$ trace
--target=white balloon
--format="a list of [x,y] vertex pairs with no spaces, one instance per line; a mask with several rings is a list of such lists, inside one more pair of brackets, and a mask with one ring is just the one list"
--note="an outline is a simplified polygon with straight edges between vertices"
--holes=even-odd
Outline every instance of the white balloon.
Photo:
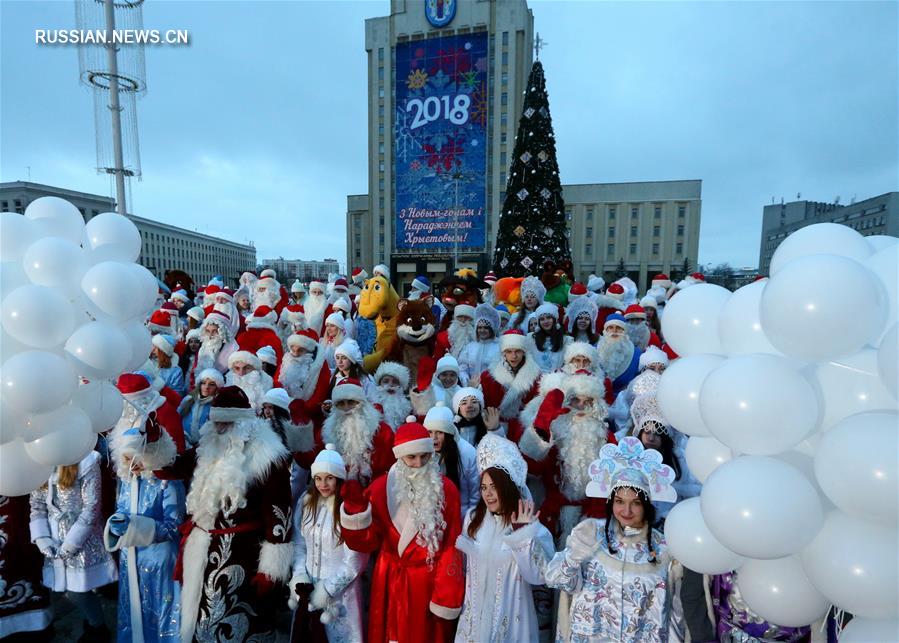
[[814,488],[799,471],[781,461],[767,457],[750,455],[738,457],[720,466],[708,477],[701,494],[702,515],[710,530],[725,547],[743,556],[762,559],[782,558],[797,552],[808,544],[819,530],[823,519],[821,503]]
[[135,321],[131,321],[122,325],[121,329],[129,339],[131,350],[131,356],[123,372],[133,371],[141,368],[146,362],[152,349],[152,339],[149,331],[142,323]]
[[77,373],[85,378],[93,379],[117,377],[131,360],[131,340],[119,327],[106,322],[94,321],[81,326],[71,335],[65,345],[65,351]]
[[142,323],[155,308],[158,291],[158,283],[155,276],[146,268],[139,264],[133,263],[129,265],[132,272],[136,277],[139,284],[135,288],[134,296],[136,309],[139,312],[135,315]]
[[864,237],[874,253],[896,244],[899,243],[899,238],[887,235],[872,235]]
[[0,319],[4,329],[15,339],[29,346],[39,348],[50,348],[60,346],[71,333],[74,327],[74,313],[70,303],[58,290],[38,285],[26,285],[18,288],[7,294],[0,305],[2,312]]
[[88,269],[82,278],[81,285],[82,290],[88,299],[104,314],[117,321],[125,321],[139,313],[138,306],[139,302],[135,297],[135,290],[140,287],[134,271],[125,263],[106,261],[97,264]]
[[22,266],[21,261],[4,261],[0,265],[0,298],[4,297],[15,289],[30,283],[30,281]]
[[704,353],[724,353],[718,334],[719,319],[722,310],[732,293],[725,288],[712,284],[697,284],[677,293],[666,305],[662,321],[663,332],[667,342],[680,357]]
[[899,640],[899,619],[873,619],[861,617],[855,617],[841,630],[839,638],[840,643],[865,643],[895,641]]
[[880,344],[877,355],[877,365],[882,384],[893,398],[899,400],[899,325],[894,325],[884,336]]
[[12,212],[1,212],[0,217],[0,256],[4,262],[17,261],[21,259],[25,251],[37,237],[39,232],[32,221],[20,214]]
[[91,253],[92,262],[109,261],[132,262],[137,261],[141,248],[141,239],[139,231],[132,221],[125,216],[114,212],[106,212],[93,217],[87,224],[85,230],[86,240]]
[[817,589],[835,605],[858,616],[877,618],[896,617],[899,600],[896,580],[899,575],[896,552],[899,548],[896,529],[851,516],[836,509],[828,514],[818,534],[801,555],[804,570]]
[[793,260],[768,281],[761,298],[761,318],[763,331],[772,345],[786,356],[809,360],[834,359],[854,353],[868,343],[877,339],[882,332],[888,305],[883,287],[872,272],[852,259],[830,255],[814,255]]
[[47,196],[36,199],[27,206],[24,216],[35,222],[40,236],[52,236],[64,238],[75,244],[81,243],[84,226],[83,216],[75,206],[66,200],[57,197]]
[[698,573],[707,574],[721,574],[735,570],[743,564],[745,559],[722,545],[713,535],[704,522],[700,508],[700,498],[694,497],[677,503],[670,511],[665,521],[664,529],[666,541],[674,558],[681,562],[687,568]]
[[804,227],[790,234],[776,249],[770,264],[770,274],[773,278],[781,269],[796,259],[823,254],[840,256],[862,262],[872,253],[872,249],[863,236],[855,230],[845,225],[830,223],[821,223]]
[[711,435],[702,418],[699,405],[701,387],[708,374],[722,363],[725,358],[718,355],[694,355],[674,360],[661,376],[656,394],[659,405],[670,425],[686,435],[697,436],[706,436]]
[[124,408],[124,400],[117,388],[109,382],[100,380],[83,384],[77,388],[72,397],[71,404],[80,407],[90,418],[93,430],[98,433],[103,432],[114,426],[120,417]]
[[815,449],[812,449],[808,440],[805,440],[796,447],[773,456],[776,459],[782,461],[798,470],[809,482],[815,490],[821,502],[825,514],[836,507],[821,488],[816,476],[815,471],[814,457]]
[[38,464],[31,459],[25,450],[24,442],[20,439],[16,439],[8,443],[0,445],[0,495],[11,497],[25,495],[37,489],[47,482],[53,470],[52,466]]
[[[865,266],[875,274],[884,287],[888,303],[887,319],[885,323],[884,331],[897,323],[897,308],[899,308],[899,245],[894,244],[877,252],[867,259]],[[880,337],[872,344],[876,346],[880,343]]]
[[40,464],[57,465],[67,465],[79,463],[96,445],[97,435],[93,430],[89,419],[84,411],[77,407],[65,406],[53,415],[57,421],[56,429],[33,441],[25,443],[25,449],[31,459]]
[[748,560],[736,573],[736,584],[743,598],[751,610],[769,622],[784,627],[801,627],[809,625],[824,616],[831,604],[815,587],[804,572],[799,556],[793,556],[772,560]]
[[865,348],[853,355],[829,362],[820,363],[812,369],[809,378],[816,390],[823,411],[820,423],[821,430],[826,431],[844,418],[860,413],[871,411],[889,411],[898,409],[897,401],[888,391],[878,371],[878,353],[873,349]]
[[68,298],[73,298],[80,293],[80,280],[87,267],[87,261],[83,250],[78,246],[64,239],[56,237],[45,237],[34,242],[26,251],[22,261],[24,270],[33,283],[56,288]]
[[794,446],[815,429],[818,421],[818,402],[813,388],[787,359],[772,355],[755,354],[738,356],[728,359],[710,373],[703,383],[700,396],[700,409],[704,423],[714,437],[737,452],[756,455],[774,455]]
[[685,450],[685,456],[689,470],[699,482],[704,483],[709,475],[722,464],[732,459],[733,455],[732,450],[714,437],[694,436],[689,438]]
[[4,362],[15,354],[33,349],[10,336],[0,325],[0,362]]
[[768,280],[764,278],[737,289],[725,304],[720,313],[718,331],[723,352],[729,355],[760,353],[781,354],[770,342],[765,335],[760,320],[760,303],[762,293]]
[[0,407],[0,444],[5,444],[15,439],[23,436],[26,426],[27,416],[17,411],[10,404],[2,404]]
[[846,418],[824,434],[815,455],[815,473],[822,489],[836,506],[848,514],[895,527],[899,518],[899,434],[899,413],[863,413]]
[[0,375],[0,384],[4,403],[9,404],[19,411],[29,413],[44,413],[62,406],[71,398],[77,384],[77,377],[73,369],[63,357],[46,351],[27,351],[13,356],[4,363]]

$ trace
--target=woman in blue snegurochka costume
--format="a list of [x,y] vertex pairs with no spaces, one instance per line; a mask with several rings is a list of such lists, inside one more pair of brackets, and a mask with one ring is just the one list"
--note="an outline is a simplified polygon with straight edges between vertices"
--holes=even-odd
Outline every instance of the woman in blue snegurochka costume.
[[547,585],[570,593],[570,601],[562,601],[558,621],[556,641],[578,643],[607,641],[634,642],[663,642],[682,639],[681,611],[674,585],[682,568],[672,559],[662,532],[652,528],[655,511],[652,501],[674,501],[677,495],[672,486],[674,473],[656,450],[645,450],[637,438],[624,437],[619,445],[607,444],[589,468],[591,480],[586,489],[587,496],[607,499],[609,519],[586,519],[577,525],[567,539],[566,547],[548,562],[545,573]]

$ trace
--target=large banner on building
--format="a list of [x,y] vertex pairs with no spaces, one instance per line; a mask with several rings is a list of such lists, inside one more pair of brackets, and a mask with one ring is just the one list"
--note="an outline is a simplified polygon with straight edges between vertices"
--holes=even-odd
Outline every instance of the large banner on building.
[[488,93],[488,41],[486,32],[396,44],[395,52],[395,129],[394,133],[396,230],[395,249],[428,251],[454,249],[483,250],[485,245]]

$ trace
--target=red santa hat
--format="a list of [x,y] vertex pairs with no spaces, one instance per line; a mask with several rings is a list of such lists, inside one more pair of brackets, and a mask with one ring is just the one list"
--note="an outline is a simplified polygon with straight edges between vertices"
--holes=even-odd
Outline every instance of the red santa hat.
[[282,388],[272,388],[264,394],[262,402],[270,404],[283,410],[289,412],[289,407],[291,400],[286,390]]
[[255,370],[261,370],[262,366],[261,361],[257,355],[249,351],[239,350],[230,354],[228,358],[228,365],[229,369],[233,368],[234,363],[241,362],[253,366]]
[[348,400],[362,402],[366,400],[364,390],[359,380],[354,378],[345,378],[338,383],[332,391],[331,400],[335,404],[340,401]]
[[215,299],[223,298],[222,297],[226,298],[229,302],[233,302],[235,291],[229,288],[224,288],[216,292]]
[[275,269],[268,268],[263,270],[260,274],[260,278],[271,278],[275,279],[277,276]]
[[619,300],[623,299],[625,295],[625,291],[622,285],[616,282],[612,284],[607,288],[606,293],[607,295]]
[[706,279],[703,273],[699,272],[695,272],[690,274],[690,278],[691,278],[695,281],[701,283],[706,281]]
[[289,336],[287,340],[288,347],[295,345],[301,346],[310,352],[315,351],[318,346],[319,341],[319,337],[317,333],[314,329],[303,329]]
[[332,290],[336,292],[342,293],[346,293],[349,287],[346,278],[341,277],[336,279],[333,285]]
[[331,475],[340,479],[346,479],[346,467],[343,459],[333,443],[325,444],[325,449],[320,452],[316,457],[310,468],[311,476],[313,477],[318,474],[324,474]]
[[365,268],[357,267],[352,270],[351,277],[354,284],[359,285],[367,279],[369,275],[364,269]]
[[527,351],[528,347],[528,338],[520,329],[511,329],[504,332],[501,337],[500,344],[500,348],[501,352],[507,350],[518,350]]
[[261,305],[255,309],[252,316],[246,320],[246,324],[247,328],[271,328],[277,321],[277,313],[270,307],[266,305]]
[[139,397],[149,391],[151,387],[147,378],[137,373],[122,373],[115,384],[119,391],[126,400],[131,400]]
[[637,319],[645,320],[646,316],[645,309],[641,305],[637,304],[631,304],[626,308],[624,312],[624,316],[626,320]]
[[586,370],[580,369],[570,376],[564,379],[563,388],[568,401],[574,397],[579,396],[591,399],[596,403],[604,401],[605,390],[604,383],[600,378]]
[[668,275],[663,273],[659,273],[652,278],[651,285],[653,287],[660,287],[666,289],[670,288],[672,283]]
[[179,315],[179,309],[173,302],[167,301],[162,304],[160,308],[161,311],[173,317]]
[[281,312],[280,321],[286,323],[294,323],[305,322],[305,314],[303,306],[298,304],[293,304],[285,307]]
[[226,329],[230,329],[230,321],[229,317],[220,311],[212,310],[205,318],[203,324],[204,326],[208,324],[214,324]]
[[396,458],[400,458],[404,456],[421,454],[434,452],[433,440],[425,426],[418,422],[414,416],[408,416],[405,423],[398,427],[394,439],[393,452]]
[[167,313],[161,310],[156,310],[151,315],[147,324],[147,328],[152,332],[161,333],[171,332],[172,328],[171,323],[171,316]]
[[467,304],[458,304],[454,307],[453,314],[453,318],[457,319],[462,316],[474,319],[475,315],[475,307]]
[[575,282],[571,287],[568,294],[568,301],[573,302],[574,300],[587,294],[587,288],[583,283],[579,282]]
[[313,289],[321,290],[323,293],[326,289],[326,285],[319,280],[312,280],[309,284],[309,289],[310,293]]
[[484,276],[483,281],[487,283],[491,286],[493,286],[497,280],[495,273],[491,270]]
[[211,283],[207,285],[204,291],[204,296],[211,297],[218,293],[222,290],[221,286]]
[[255,413],[245,392],[239,386],[228,386],[220,389],[211,403],[209,419],[214,422],[236,422],[242,420],[255,418]]

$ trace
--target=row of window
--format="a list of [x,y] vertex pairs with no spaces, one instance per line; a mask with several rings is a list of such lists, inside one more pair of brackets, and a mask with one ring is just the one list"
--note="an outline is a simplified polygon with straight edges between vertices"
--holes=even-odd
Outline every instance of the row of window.
[[[614,258],[615,252],[615,243],[608,243],[606,255],[607,259],[610,259]],[[593,247],[592,243],[587,243],[585,246],[585,258],[591,258],[593,253]],[[675,245],[675,256],[680,257],[683,253],[683,243],[678,241]],[[637,243],[630,243],[628,247],[630,256],[633,256],[637,254]],[[660,243],[652,243],[652,255],[657,256],[660,254]]]
[[[608,206],[608,217],[609,221],[615,221],[617,214],[617,206]],[[586,220],[591,223],[594,218],[595,208],[593,205],[586,208]],[[662,206],[657,204],[653,206],[653,211],[654,219],[661,219],[662,213]],[[677,216],[682,219],[686,216],[686,205],[680,204],[677,207]],[[630,210],[631,218],[635,219],[639,217],[640,206],[631,206]],[[569,220],[571,217],[572,211],[571,207],[566,208]]]

